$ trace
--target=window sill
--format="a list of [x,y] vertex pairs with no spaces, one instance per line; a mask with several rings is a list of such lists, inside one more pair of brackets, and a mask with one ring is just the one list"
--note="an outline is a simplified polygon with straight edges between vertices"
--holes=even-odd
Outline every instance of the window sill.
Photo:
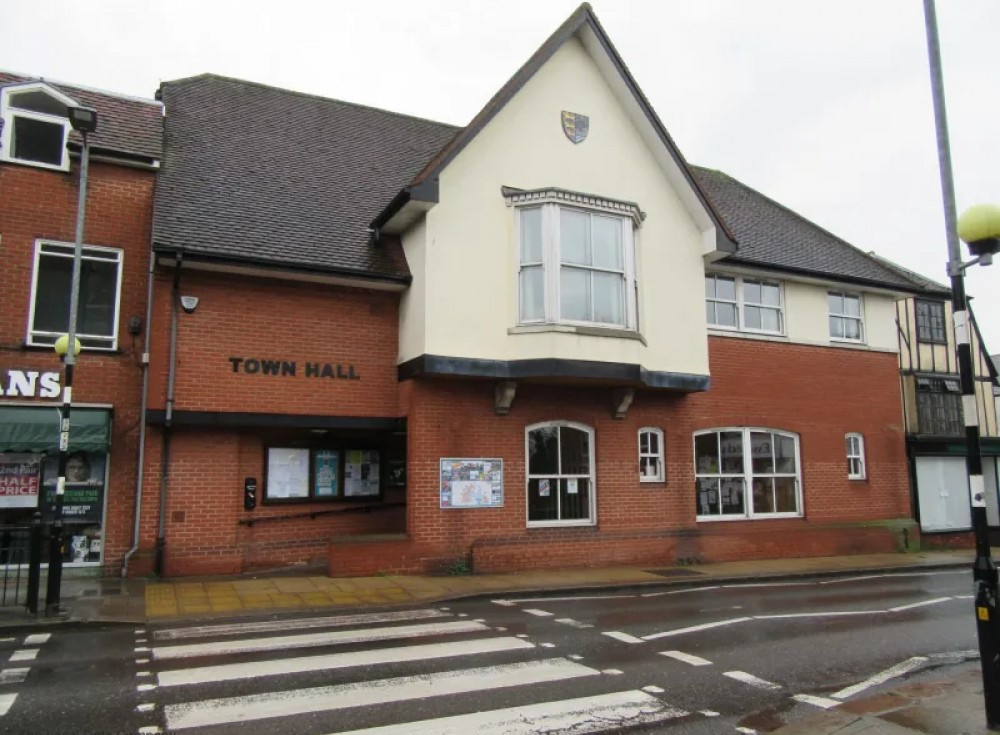
[[575,334],[583,336],[608,337],[640,341],[644,345],[648,344],[643,335],[637,331],[617,328],[580,325],[554,324],[540,324],[536,325],[525,325],[509,328],[507,333],[512,335],[556,332],[561,333]]
[[[81,354],[120,356],[126,353],[121,348],[109,349],[86,347],[81,347]],[[55,354],[54,346],[48,345],[35,345],[27,343],[22,343],[21,350],[27,352],[43,352]]]
[[799,519],[804,519],[804,515],[796,513],[784,513],[782,514],[759,515],[751,516],[742,515],[722,516],[696,516],[696,523],[707,522],[759,521]]
[[68,157],[64,165],[56,165],[4,156],[0,156],[0,163],[12,164],[45,170],[66,173],[70,172],[70,167]]
[[542,528],[592,528],[596,526],[596,522],[588,520],[584,521],[527,521],[527,529]]
[[789,338],[786,334],[778,332],[757,331],[749,330],[741,330],[733,328],[722,327],[714,325],[708,325],[707,329],[711,335],[775,341],[788,342]]
[[830,337],[830,341],[831,345],[854,346],[866,346],[866,342],[863,340],[855,340],[851,339]]
[[640,478],[639,482],[641,487],[642,486],[657,485],[662,486],[666,486],[666,480],[661,478],[657,478],[649,479]]

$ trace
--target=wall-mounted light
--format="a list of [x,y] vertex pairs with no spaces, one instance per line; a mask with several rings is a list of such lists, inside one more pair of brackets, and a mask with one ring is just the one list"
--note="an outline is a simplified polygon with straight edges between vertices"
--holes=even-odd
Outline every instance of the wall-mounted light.
[[183,310],[189,314],[194,313],[199,303],[199,296],[182,295],[180,298],[180,303]]

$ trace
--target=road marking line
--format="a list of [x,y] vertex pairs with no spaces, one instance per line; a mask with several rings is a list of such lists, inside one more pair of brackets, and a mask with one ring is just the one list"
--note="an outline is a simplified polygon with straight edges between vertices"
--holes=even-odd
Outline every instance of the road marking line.
[[590,624],[584,623],[571,618],[556,618],[555,622],[573,627],[579,629],[587,629],[595,627]]
[[137,686],[137,692],[144,692],[156,690],[157,686],[152,684],[142,684]]
[[245,663],[229,664],[159,672],[157,679],[160,686],[169,687],[261,677],[331,670],[359,666],[370,666],[462,656],[466,656],[536,648],[533,644],[513,637],[468,640],[382,649],[371,649],[352,652],[261,661],[249,665]]
[[722,588],[745,588],[768,587],[807,586],[815,585],[816,583],[812,581],[772,581],[774,582],[742,583],[737,583],[722,585]]
[[145,644],[149,641],[145,638],[136,638],[135,643],[138,644]]
[[929,658],[957,658],[955,657],[966,658],[971,657],[978,658],[980,654],[978,650],[972,649],[966,649],[968,650],[958,651],[929,654]]
[[974,599],[975,595],[956,595],[955,594],[954,599],[960,599],[964,600],[969,599]]
[[593,595],[544,597],[526,598],[517,598],[509,601],[513,604],[529,602],[566,601],[589,600],[615,599],[633,598],[637,596],[633,594],[613,594],[609,595]]
[[751,620],[751,617],[740,617],[699,625],[643,636],[643,639],[647,641],[667,637],[705,630],[730,625],[736,624]]
[[712,585],[714,586],[693,587],[676,590],[665,591],[661,592],[644,593],[640,596],[644,597],[655,597],[667,595],[671,595],[710,590],[719,589],[719,585]]
[[737,732],[741,733],[744,735],[757,735],[757,731],[753,729],[741,726],[735,728]]
[[507,607],[511,607],[515,604],[513,601],[504,599],[495,599],[490,601],[496,605]]
[[882,609],[877,610],[849,611],[835,611],[825,612],[803,613],[764,615],[758,615],[752,617],[759,620],[776,619],[813,618],[845,616],[850,616],[880,614],[884,614],[889,611]]
[[495,630],[502,632],[506,631],[507,629],[506,627],[502,626],[497,626],[496,625]]
[[0,685],[22,683],[26,678],[30,669],[28,668],[13,668],[9,669],[4,669],[0,670]]
[[942,597],[905,605],[889,608],[888,612],[897,612],[940,603],[953,599],[950,597]]
[[170,640],[225,635],[287,631],[318,627],[336,627],[449,617],[446,613],[432,609],[419,609],[419,610],[304,618],[285,620],[260,621],[247,623],[210,625],[168,629],[156,631],[153,636],[157,640]]
[[634,644],[638,644],[646,642],[642,639],[619,631],[605,631],[601,634],[625,643]]
[[135,663],[142,665],[148,664],[150,660],[149,658],[137,658]]
[[832,699],[805,694],[793,695],[793,699],[797,701],[825,709],[828,709],[837,706],[843,703]]
[[0,643],[7,643],[12,642],[16,639],[12,637],[3,637],[5,638],[0,638]]
[[143,727],[140,727],[137,732],[141,735],[156,735],[162,732],[162,729],[158,726],[147,726]]
[[665,691],[663,688],[655,685],[649,685],[642,687],[642,691],[655,694],[662,693]]
[[693,655],[674,650],[660,652],[660,655],[676,659],[677,660],[695,666],[705,666],[710,665],[713,663],[706,659]]
[[442,611],[449,611],[452,609],[449,607],[440,607],[439,610]]
[[523,612],[539,617],[552,617],[554,614],[545,610],[529,608],[530,609],[524,609]]
[[884,682],[904,675],[918,668],[928,659],[922,656],[917,656],[906,660],[879,673],[857,684],[850,686],[830,695],[833,699],[846,699],[866,689]]
[[962,569],[960,570],[948,570],[925,572],[909,572],[887,573],[880,573],[857,576],[839,578],[821,581],[820,584],[834,584],[889,577],[909,577],[932,576],[959,574],[966,574],[968,570]]
[[143,678],[152,676],[152,672],[148,671],[139,671],[134,675],[138,678]]
[[698,712],[707,717],[719,717],[720,713],[716,711],[710,710],[702,710]]
[[687,716],[685,712],[640,691],[627,691],[568,700],[555,701],[497,710],[385,726],[347,732],[339,735],[435,735],[460,733],[464,735],[533,735],[544,732],[570,732],[577,734],[605,732],[635,725],[646,725]]
[[166,730],[172,731],[190,728],[336,710],[414,700],[510,687],[544,683],[598,675],[597,670],[560,658],[519,663],[328,686],[184,703],[164,707]]
[[474,618],[474,622],[481,623],[485,623],[487,619],[483,618],[476,618],[475,620]]
[[466,613],[459,613],[458,616],[460,618],[465,618],[470,616]]
[[13,652],[9,658],[9,662],[13,662],[35,660],[40,649],[18,649]]
[[775,691],[783,689],[781,685],[768,681],[739,670],[724,672],[724,676],[728,677],[754,687],[762,689]]
[[610,668],[601,671],[602,674],[615,676],[619,675],[623,675],[623,671],[619,669]]
[[527,634],[516,634],[515,636],[516,638],[525,639],[529,637]]
[[137,705],[136,710],[138,712],[144,713],[154,711],[156,705],[153,703],[145,703]]
[[548,642],[544,642],[540,644],[541,647],[548,648],[554,648],[555,644]]
[[150,651],[151,649],[149,647],[143,646],[139,646],[141,647],[135,647],[134,650],[135,653],[145,653]]
[[469,621],[453,621],[440,623],[431,623],[306,634],[221,641],[153,648],[153,658],[163,660],[208,655],[227,655],[237,653],[268,651],[299,647],[308,647],[399,639],[433,635],[478,632],[488,630],[487,626]]
[[12,694],[6,694],[0,695],[0,716],[5,716],[14,703],[17,698],[17,693]]
[[45,633],[43,634],[32,634],[27,636],[24,641],[24,645],[40,645],[46,643],[52,635],[49,633]]
[[135,635],[143,634],[146,632],[146,628],[138,628],[134,630]]
[[572,654],[567,657],[575,661],[579,661],[583,659],[583,656],[576,654]]

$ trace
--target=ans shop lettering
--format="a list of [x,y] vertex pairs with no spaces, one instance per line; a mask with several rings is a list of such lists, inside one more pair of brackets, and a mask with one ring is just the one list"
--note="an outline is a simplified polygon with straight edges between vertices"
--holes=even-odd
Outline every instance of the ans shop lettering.
[[[247,357],[229,357],[233,373],[257,374],[262,375],[295,377],[300,374],[297,362],[293,361],[262,359]],[[305,377],[353,380],[360,380],[361,376],[357,373],[354,364],[334,363],[305,362],[302,373]]]
[[16,370],[6,370],[6,380],[0,377],[0,396],[34,398],[57,398],[60,393],[60,376],[58,372],[47,372]]

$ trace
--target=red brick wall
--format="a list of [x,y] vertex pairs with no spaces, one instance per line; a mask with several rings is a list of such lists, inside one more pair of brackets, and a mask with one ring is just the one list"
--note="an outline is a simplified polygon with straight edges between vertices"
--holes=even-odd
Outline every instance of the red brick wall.
[[[104,535],[105,571],[116,574],[123,552],[131,545],[132,515],[136,478],[141,372],[139,361],[144,348],[145,332],[134,340],[126,330],[129,316],[145,317],[146,291],[154,177],[154,173],[92,161],[90,168],[84,242],[124,249],[122,290],[119,314],[119,353],[84,352],[78,360],[74,383],[74,402],[113,405],[114,417],[109,485],[106,489],[107,519]],[[0,235],[4,266],[0,271],[0,373],[6,382],[6,369],[60,370],[59,360],[50,349],[25,349],[34,261],[35,240],[41,238],[70,242],[74,241],[79,172],[76,164],[69,173],[48,171],[20,165],[0,164]]]
[[[902,542],[891,524],[862,525],[860,521],[906,521],[911,515],[896,358],[894,354],[724,338],[710,338],[712,389],[688,396],[640,390],[625,420],[612,419],[611,388],[521,384],[508,417],[494,416],[492,382],[413,380],[408,390],[410,492],[407,523],[415,544],[426,550],[416,556],[461,559],[474,553],[477,570],[547,566],[669,562],[676,558],[715,560],[753,557],[804,556],[898,549]],[[699,429],[726,426],[760,426],[799,433],[805,516],[801,519],[712,523],[695,521],[692,433]],[[555,419],[580,422],[595,428],[597,528],[525,529],[524,430],[530,424]],[[438,458],[448,456],[499,457],[505,460],[505,505],[503,509],[440,510],[438,494]],[[664,428],[667,457],[667,483],[640,484],[637,475],[637,430],[645,425]],[[854,431],[865,435],[868,480],[847,480],[844,434]]]
[[[268,413],[366,417],[399,417],[399,385],[396,378],[398,294],[307,283],[296,283],[183,270],[180,292],[200,297],[196,312],[179,316],[175,410]],[[167,575],[230,573],[295,565],[325,565],[330,537],[348,534],[405,533],[405,517],[402,508],[361,513],[330,514],[246,525],[238,521],[350,508],[359,504],[322,502],[305,504],[263,505],[265,445],[274,432],[248,429],[204,430],[177,427],[171,437],[165,561]],[[165,408],[172,272],[166,269],[157,276],[150,398],[150,408]],[[162,432],[156,429],[148,434],[147,494],[142,535],[143,563],[150,565],[157,532],[161,461]],[[296,361],[296,376],[272,376],[233,371],[229,356]],[[359,381],[305,376],[305,362],[353,365]],[[244,477],[258,478],[258,508],[250,513],[242,510]],[[402,490],[385,490],[385,503],[403,501]]]
[[[194,314],[179,313],[175,410],[244,412],[387,417],[398,415],[398,386],[395,373],[398,344],[398,294],[394,293],[182,270],[180,293],[200,298]],[[149,403],[151,408],[165,408],[168,361],[172,269],[159,273],[155,285],[153,349]],[[295,377],[234,372],[230,357],[296,361]],[[306,363],[354,364],[359,381],[305,376]]]

